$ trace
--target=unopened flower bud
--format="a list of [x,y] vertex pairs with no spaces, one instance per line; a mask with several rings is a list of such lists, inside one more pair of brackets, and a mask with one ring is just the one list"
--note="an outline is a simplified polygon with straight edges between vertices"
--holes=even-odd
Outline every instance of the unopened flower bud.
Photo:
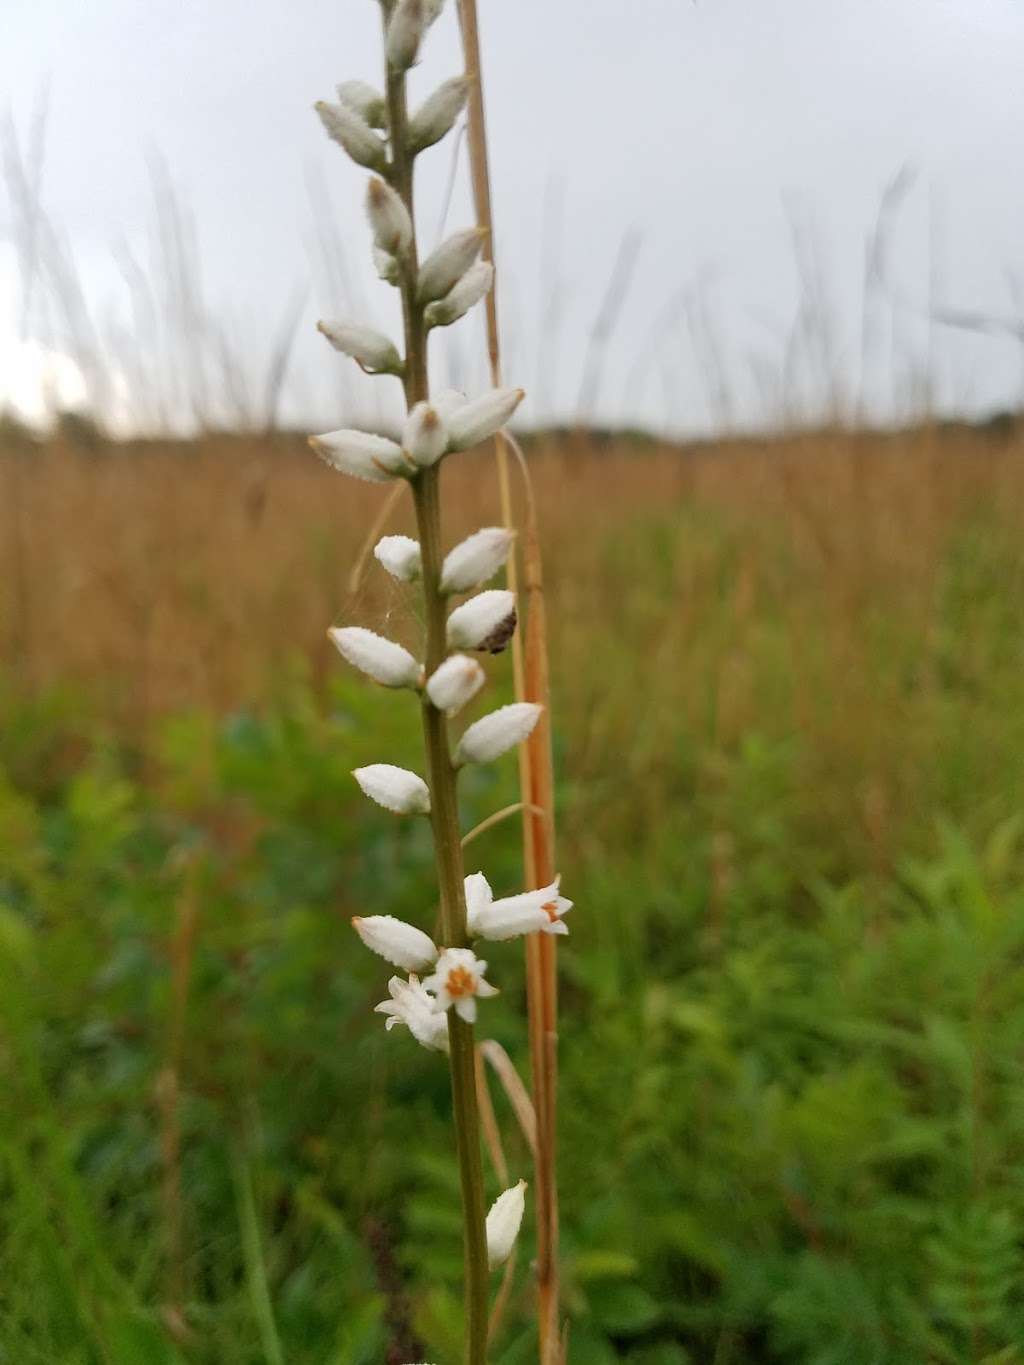
[[463,76],[447,80],[432,93],[410,118],[408,135],[410,152],[416,154],[435,144],[449,132],[465,105],[468,92],[468,82]]
[[353,917],[352,924],[365,946],[392,964],[410,972],[419,971],[434,964],[438,957],[438,950],[428,935],[414,926],[391,916]]
[[378,277],[385,282],[397,287],[401,282],[401,273],[398,260],[387,252],[375,246],[372,250],[372,257]]
[[486,715],[469,727],[463,735],[456,752],[456,762],[461,763],[482,763],[492,761],[527,738],[536,725],[542,710],[539,705],[531,703],[513,703]]
[[386,164],[386,150],[382,138],[372,130],[363,117],[347,104],[331,104],[321,100],[314,106],[329,136],[340,145],[357,164],[376,170],[383,170]]
[[380,684],[393,688],[418,688],[422,671],[420,665],[405,648],[363,627],[330,628],[328,635],[345,659]]
[[457,232],[445,240],[429,255],[420,268],[417,280],[417,299],[421,302],[428,302],[443,298],[466,272],[480,253],[486,233],[482,228],[472,228]]
[[447,326],[457,321],[481,300],[493,286],[494,268],[490,262],[476,261],[444,298],[429,303],[423,312],[427,326]]
[[387,27],[386,44],[388,63],[395,71],[404,72],[416,62],[422,39],[428,25],[425,0],[397,0]]
[[412,223],[407,208],[400,195],[382,180],[375,177],[369,181],[366,200],[367,211],[376,246],[392,256],[400,256],[407,251],[413,236]]
[[452,594],[470,591],[493,577],[505,563],[516,533],[504,527],[488,527],[475,532],[450,551],[443,561],[440,585],[442,591]]
[[432,396],[431,401],[436,411],[447,421],[451,414],[466,404],[467,398],[464,392],[451,388],[445,388]]
[[515,594],[507,590],[488,590],[474,596],[453,611],[447,620],[447,641],[450,648],[457,649],[476,650],[497,653],[504,649],[514,633],[516,622]]
[[486,1217],[486,1237],[489,1265],[492,1270],[500,1266],[508,1259],[520,1230],[525,1210],[526,1181],[520,1180],[517,1185],[501,1194],[492,1206]]
[[390,764],[373,764],[353,770],[353,775],[363,792],[380,806],[397,814],[427,814],[430,810],[430,794],[426,783],[415,773]]
[[374,329],[362,325],[337,322],[319,321],[316,327],[328,340],[335,349],[351,357],[367,372],[373,374],[401,374],[403,367],[401,358],[393,343],[385,336]]
[[486,680],[485,672],[479,662],[464,654],[454,654],[447,659],[433,672],[426,685],[427,695],[434,706],[452,717],[476,695]]
[[351,80],[336,86],[339,100],[360,116],[369,127],[383,130],[387,124],[386,104],[382,94],[369,84],[359,80]]
[[408,470],[399,445],[388,438],[352,429],[341,429],[336,431],[308,438],[310,446],[325,463],[353,477],[372,482],[385,482]]
[[422,566],[421,548],[417,541],[409,537],[401,535],[390,535],[382,538],[375,547],[374,554],[379,563],[395,578],[403,582],[414,582],[420,577]]
[[446,425],[434,406],[425,402],[418,402],[409,412],[402,432],[402,448],[419,467],[428,467],[436,463],[448,448],[448,434]]
[[449,417],[449,441],[451,450],[466,449],[490,437],[508,422],[525,395],[523,390],[518,388],[505,388],[492,390],[478,398],[463,405]]

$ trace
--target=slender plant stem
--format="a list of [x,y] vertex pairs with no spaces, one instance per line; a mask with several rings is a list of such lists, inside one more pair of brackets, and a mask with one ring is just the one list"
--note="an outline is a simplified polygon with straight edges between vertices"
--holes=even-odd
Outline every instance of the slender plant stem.
[[[450,1065],[456,1150],[462,1192],[465,1268],[465,1365],[484,1365],[487,1353],[489,1281],[481,1133],[476,1086],[474,1028],[449,1010]],[[451,760],[446,719],[423,692],[422,712],[444,948],[468,946],[467,922],[455,771]],[[447,654],[445,598],[440,589],[442,554],[440,506],[440,469],[436,465],[419,473],[411,483],[420,542],[426,630],[425,667],[429,677]],[[422,307],[416,300],[417,251],[414,237],[405,261],[401,289],[405,342],[404,388],[408,408],[428,397],[427,336]],[[414,218],[413,164],[406,147],[407,112],[405,78],[388,67],[386,85],[392,148],[391,182]]]

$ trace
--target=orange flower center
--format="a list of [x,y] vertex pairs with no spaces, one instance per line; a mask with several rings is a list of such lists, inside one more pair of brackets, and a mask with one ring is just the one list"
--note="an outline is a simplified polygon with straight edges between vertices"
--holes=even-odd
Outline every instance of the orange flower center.
[[547,914],[549,919],[552,923],[556,922],[558,918],[557,913],[557,902],[553,900],[546,903],[541,907]]
[[477,984],[476,977],[469,969],[460,966],[452,969],[448,974],[446,986],[447,993],[454,999],[476,994]]

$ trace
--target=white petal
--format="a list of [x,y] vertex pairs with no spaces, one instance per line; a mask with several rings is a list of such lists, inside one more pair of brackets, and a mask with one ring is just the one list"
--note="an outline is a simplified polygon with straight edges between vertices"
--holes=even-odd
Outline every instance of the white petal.
[[463,735],[456,752],[456,762],[461,763],[473,762],[480,763],[492,761],[527,738],[536,725],[542,710],[541,706],[531,703],[513,703],[486,715],[469,727]]
[[479,593],[455,609],[448,618],[446,630],[449,647],[460,649],[499,651],[504,648],[514,631],[516,622],[516,608],[514,594],[507,590],[495,589]]
[[375,547],[374,552],[375,557],[388,573],[400,581],[411,582],[418,580],[422,569],[422,559],[420,545],[415,539],[401,535],[384,536]]
[[499,902],[494,902],[467,921],[470,934],[491,941],[505,941],[520,936],[541,931],[550,923],[544,911],[536,907],[528,906],[509,907]]
[[450,551],[444,560],[440,584],[442,591],[449,593],[459,593],[472,590],[494,576],[507,560],[515,535],[513,530],[503,527],[486,527],[473,533]]
[[323,461],[332,467],[353,477],[372,482],[388,482],[401,472],[408,472],[400,447],[396,442],[374,434],[351,429],[341,429],[309,438],[309,445]]
[[421,667],[411,654],[401,646],[362,627],[330,628],[328,635],[345,659],[382,685],[397,688],[418,686],[422,671]]
[[517,1185],[501,1194],[491,1207],[486,1219],[486,1235],[490,1268],[495,1269],[508,1259],[520,1230],[525,1210],[526,1181],[519,1181]]
[[416,773],[388,764],[374,764],[354,770],[353,774],[364,793],[381,806],[398,814],[428,814],[430,809],[430,794],[426,784]]
[[463,996],[454,1001],[454,1007],[456,1012],[466,1023],[471,1024],[475,1023],[477,1016],[477,1006],[475,996]]
[[407,971],[419,971],[435,962],[439,952],[428,935],[414,926],[391,916],[353,917],[352,924],[362,941],[369,949],[393,964]]
[[433,406],[424,401],[413,406],[407,417],[402,433],[402,447],[419,467],[428,467],[436,463],[448,448],[448,433],[444,420]]
[[434,706],[450,716],[455,714],[476,695],[486,680],[484,669],[477,661],[464,654],[454,654],[443,662],[431,676],[426,685],[427,694]]
[[444,297],[471,266],[479,254],[486,234],[484,229],[472,228],[455,233],[439,245],[421,265],[417,280],[417,299],[421,302],[430,302]]
[[459,408],[449,419],[449,440],[452,451],[466,449],[490,437],[508,422],[525,395],[521,388],[493,390]]
[[482,872],[477,872],[466,877],[464,881],[464,890],[466,903],[468,927],[471,933],[476,933],[475,921],[491,904],[493,895],[490,885]]

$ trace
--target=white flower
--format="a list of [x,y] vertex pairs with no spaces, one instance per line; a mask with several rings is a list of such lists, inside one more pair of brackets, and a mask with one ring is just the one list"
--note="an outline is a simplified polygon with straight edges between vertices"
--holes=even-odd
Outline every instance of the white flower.
[[446,451],[448,443],[448,435],[445,423],[435,407],[426,402],[417,402],[407,416],[402,435],[402,447],[414,463],[421,467],[428,467],[436,463]]
[[335,349],[353,358],[363,369],[372,374],[385,373],[400,374],[403,368],[401,357],[391,340],[371,327],[337,322],[318,321],[317,328],[328,340]]
[[392,68],[400,72],[406,70],[415,63],[421,42],[428,23],[426,6],[423,0],[398,0],[387,27],[386,46],[388,61]]
[[505,527],[486,527],[472,534],[449,552],[443,563],[440,584],[442,592],[459,593],[468,591],[491,579],[505,563],[516,533]]
[[449,1047],[447,1014],[435,1011],[435,998],[425,990],[415,975],[411,975],[407,981],[397,976],[391,978],[388,987],[391,999],[375,1005],[375,1012],[386,1015],[385,1028],[389,1031],[399,1024],[405,1024],[414,1038],[427,1049],[447,1052]]
[[427,258],[420,267],[417,282],[417,299],[421,302],[428,302],[443,298],[466,272],[476,259],[482,247],[486,231],[480,228],[472,228],[457,232],[440,244]]
[[347,103],[335,104],[320,101],[314,106],[329,136],[340,145],[356,163],[372,169],[382,171],[386,164],[385,144],[381,137],[373,131],[363,117]]
[[520,1180],[517,1185],[503,1192],[493,1204],[486,1217],[486,1238],[490,1269],[495,1269],[508,1259],[520,1229],[525,1210],[526,1181]]
[[404,647],[362,627],[330,628],[328,635],[346,660],[382,685],[394,688],[419,687],[422,673],[422,667]]
[[438,960],[438,950],[428,935],[414,926],[391,916],[371,916],[367,917],[353,917],[352,925],[366,947],[389,962],[409,972],[419,971],[432,965]]
[[427,814],[430,810],[430,796],[428,786],[417,774],[393,765],[380,763],[362,767],[353,771],[353,775],[364,793],[379,805],[397,814]]
[[408,248],[412,239],[412,223],[407,209],[400,195],[381,179],[374,177],[369,180],[366,201],[367,212],[376,247],[392,256],[402,255]]
[[309,444],[321,459],[332,467],[351,476],[371,482],[385,482],[408,470],[400,446],[390,439],[373,434],[351,429],[342,429],[309,438]]
[[491,436],[507,423],[525,395],[521,388],[495,389],[461,406],[448,418],[450,447],[453,451],[465,449]]
[[469,762],[482,763],[492,761],[527,738],[534,728],[543,708],[534,703],[513,703],[486,715],[469,727],[463,735],[456,751],[456,762],[461,764]]
[[373,263],[378,276],[381,280],[394,286],[399,286],[401,278],[399,263],[396,258],[378,247],[374,246],[372,250]]
[[554,935],[564,935],[569,933],[562,917],[572,908],[573,902],[559,895],[559,879],[545,887],[494,901],[490,886],[481,872],[465,878],[465,888],[468,928],[471,935],[493,941],[503,941],[529,933],[542,932]]
[[446,81],[434,91],[414,113],[409,122],[408,137],[410,152],[416,154],[435,144],[449,132],[465,105],[468,92],[468,81],[463,77],[456,77]]
[[497,989],[484,979],[487,962],[477,958],[472,949],[446,948],[438,956],[433,974],[424,980],[423,986],[436,994],[435,1010],[446,1011],[453,1005],[460,1017],[467,1023],[474,1023],[477,1012],[477,998],[487,998],[498,994]]
[[358,80],[350,80],[336,86],[338,99],[358,114],[370,128],[384,129],[386,125],[386,107],[384,98],[380,92],[365,82]]
[[426,685],[427,695],[434,706],[452,717],[476,695],[486,680],[484,669],[477,661],[464,654],[454,654],[444,661],[431,676]]
[[494,265],[486,261],[476,261],[443,298],[430,303],[424,311],[424,320],[429,327],[450,325],[460,319],[488,293],[494,282]]
[[509,590],[495,589],[479,593],[455,609],[447,619],[447,642],[452,649],[481,650],[498,653],[506,646],[514,631],[516,623],[515,597]]
[[390,535],[382,538],[375,547],[374,555],[387,572],[400,581],[407,582],[414,582],[421,576],[422,562],[420,545],[415,539],[402,535]]
[[450,415],[466,404],[467,400],[466,395],[462,392],[452,388],[446,388],[433,395],[431,401],[436,411],[447,421]]

